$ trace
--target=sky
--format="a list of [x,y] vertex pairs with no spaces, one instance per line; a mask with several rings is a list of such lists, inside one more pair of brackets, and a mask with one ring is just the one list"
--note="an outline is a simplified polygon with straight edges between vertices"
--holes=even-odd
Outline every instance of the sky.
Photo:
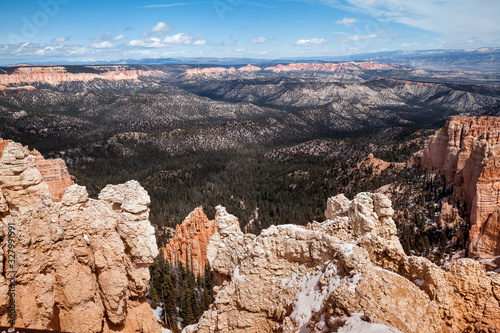
[[28,0],[19,1],[1,0],[2,16],[0,23],[0,65],[62,61],[104,61],[166,57],[178,58],[203,57],[255,58],[262,59],[324,57],[399,50],[459,49],[475,49],[485,47],[500,47],[500,0],[237,0],[200,0],[196,1],[170,0]]

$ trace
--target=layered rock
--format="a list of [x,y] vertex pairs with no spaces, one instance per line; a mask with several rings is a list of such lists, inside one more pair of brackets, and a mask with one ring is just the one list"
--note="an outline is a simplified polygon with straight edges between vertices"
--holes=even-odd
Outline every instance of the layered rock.
[[391,216],[393,212],[390,200],[382,194],[360,193],[351,201],[341,194],[328,200],[326,214],[328,220],[322,223],[312,222],[306,227],[291,225],[270,226],[257,237],[242,233],[235,217],[227,213],[223,207],[218,207],[217,223],[218,231],[213,235],[208,248],[208,259],[215,272],[226,279],[216,290],[217,294],[214,302],[204,314],[197,325],[187,328],[186,332],[360,332],[375,330],[382,332],[492,332],[500,328],[500,276],[495,273],[487,273],[479,263],[471,259],[459,259],[448,273],[425,258],[406,256],[396,235],[396,228]]
[[148,219],[150,199],[146,191],[135,180],[119,185],[107,185],[99,195],[99,200],[89,199],[85,187],[76,185],[66,187],[59,203],[53,201],[50,189],[38,167],[40,157],[32,155],[26,148],[13,142],[0,141],[0,210],[1,262],[6,263],[5,257],[9,254],[8,231],[14,229],[15,237],[14,243],[15,261],[14,267],[3,267],[0,277],[0,325],[8,325],[9,318],[7,310],[9,304],[7,270],[17,270],[14,301],[17,316],[15,326],[80,333],[101,332],[161,332],[145,298],[148,292],[149,268],[158,252],[153,229]]
[[471,228],[469,233],[468,250],[468,257],[487,259],[500,256],[500,222],[499,218],[500,196],[500,117],[461,117],[457,116],[450,118],[446,125],[427,141],[421,159],[422,167],[429,170],[440,171],[445,174],[448,182],[453,183],[454,189],[454,194],[458,200],[465,202],[470,215]]
[[34,151],[30,153],[36,157],[36,166],[42,176],[43,181],[47,184],[49,188],[49,192],[52,196],[53,201],[61,201],[65,189],[70,186],[74,184],[73,177],[69,173],[66,166],[65,162],[61,159],[50,159],[46,160],[38,151],[34,150]]
[[258,72],[263,70],[267,71],[271,71],[275,73],[290,72],[303,72],[307,71],[320,72],[344,72],[348,71],[353,72],[358,72],[362,70],[384,70],[397,68],[397,66],[373,62],[347,62],[345,63],[293,63],[285,65],[280,64],[264,68],[248,64],[237,69],[234,67],[227,68],[221,67],[212,67],[187,69],[185,73],[187,77],[203,76],[215,78],[220,76],[241,73],[245,73]]
[[210,238],[215,232],[217,227],[214,220],[209,220],[202,210],[204,209],[200,206],[191,212],[181,224],[176,226],[175,235],[163,249],[163,254],[165,259],[173,263],[180,262],[184,265],[189,264],[192,268],[193,272],[203,274],[207,260],[207,249]]
[[82,81],[89,81],[99,79],[111,81],[132,80],[137,80],[141,77],[158,76],[163,76],[163,73],[159,71],[150,71],[130,69],[120,66],[89,66],[87,67],[94,70],[98,73],[73,73],[67,72],[66,68],[61,66],[47,67],[21,67],[17,69],[11,74],[0,74],[0,85],[6,86],[13,85],[23,85],[41,82],[54,85],[65,82]]
[[261,71],[261,68],[250,64],[246,65],[237,69],[234,67],[227,68],[223,67],[217,67],[197,68],[187,69],[185,73],[187,77],[194,77],[198,76],[211,77],[217,77],[222,75],[226,75],[239,73],[254,72]]

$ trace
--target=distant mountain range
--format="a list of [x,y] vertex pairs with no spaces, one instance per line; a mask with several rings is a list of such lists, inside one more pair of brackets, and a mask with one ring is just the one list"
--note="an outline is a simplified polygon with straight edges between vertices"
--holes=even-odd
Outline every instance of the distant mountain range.
[[337,61],[359,61],[374,60],[385,63],[397,64],[413,68],[437,71],[500,71],[500,48],[481,48],[479,49],[435,50],[404,50],[338,56],[308,57],[295,57],[275,59],[241,58],[223,57],[225,58],[207,57],[163,58],[125,59],[109,61],[80,62],[62,61],[54,61],[46,63],[46,65],[82,65],[139,64],[198,64],[228,66],[252,64],[268,64],[300,62]]

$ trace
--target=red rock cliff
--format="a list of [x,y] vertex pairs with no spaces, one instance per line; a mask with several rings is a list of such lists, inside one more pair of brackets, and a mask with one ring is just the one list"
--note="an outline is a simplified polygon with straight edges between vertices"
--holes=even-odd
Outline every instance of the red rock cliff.
[[204,209],[200,206],[190,213],[182,223],[176,227],[176,233],[169,243],[163,250],[164,258],[173,262],[179,261],[186,265],[186,257],[190,260],[192,260],[193,270],[195,274],[199,271],[202,275],[207,261],[207,247],[211,237],[215,232],[217,228],[214,220],[209,220],[202,210]]
[[470,216],[471,226],[468,245],[468,256],[474,258],[489,258],[500,256],[500,121],[500,117],[466,117],[456,116],[450,118],[446,125],[426,142],[422,159],[422,167],[429,170],[438,170],[444,172],[448,181],[453,183],[455,195],[466,203]]

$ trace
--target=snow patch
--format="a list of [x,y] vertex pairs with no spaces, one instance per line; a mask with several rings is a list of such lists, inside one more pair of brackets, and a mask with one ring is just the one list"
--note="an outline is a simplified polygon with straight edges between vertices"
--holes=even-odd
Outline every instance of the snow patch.
[[172,331],[168,329],[161,327],[161,332],[164,333],[172,333]]
[[84,236],[83,236],[85,241],[86,241],[88,245],[89,243],[89,239],[88,235],[84,234]]
[[197,324],[191,324],[193,325],[189,325],[185,327],[184,328],[181,333],[190,333],[194,331],[197,326]]
[[157,321],[161,322],[161,316],[163,309],[162,305],[160,304],[159,306],[154,309],[152,309],[154,315],[157,320]]
[[413,281],[415,282],[414,283],[420,287],[424,285],[425,281],[426,280],[417,279]]
[[236,267],[233,273],[234,280],[235,279],[239,281],[243,281],[245,277],[245,275],[240,275],[239,265],[237,266]]
[[347,318],[342,318],[342,320],[345,320],[345,324],[339,328],[338,333],[402,333],[400,330],[386,326],[386,325],[371,323],[362,320],[363,314],[359,313]]
[[[341,279],[337,274],[337,268],[332,261],[326,268],[324,272],[321,270],[315,272],[307,273],[302,280],[300,288],[296,295],[293,309],[291,316],[298,324],[298,333],[308,333],[309,331],[307,327],[313,313],[321,310],[323,306],[323,302],[326,296],[334,290],[340,285]],[[327,274],[333,274],[337,276],[331,277],[328,285],[322,288],[317,284]]]
[[361,278],[361,273],[358,273],[356,274],[347,280],[351,283],[349,287],[348,286],[349,291],[353,292],[354,293],[356,289],[358,283]]
[[345,256],[347,257],[354,253],[353,251],[354,245],[355,244],[349,243],[344,243],[339,245],[339,250],[344,253]]

